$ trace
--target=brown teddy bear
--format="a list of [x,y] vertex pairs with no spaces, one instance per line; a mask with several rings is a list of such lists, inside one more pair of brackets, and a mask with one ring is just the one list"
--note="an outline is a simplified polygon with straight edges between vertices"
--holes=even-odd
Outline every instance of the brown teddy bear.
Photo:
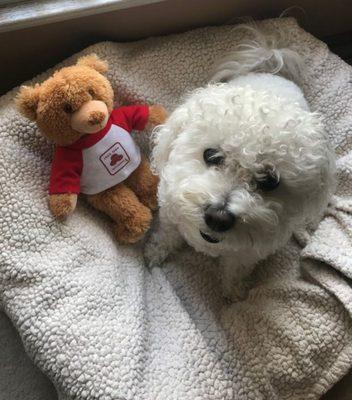
[[163,123],[166,117],[166,110],[161,106],[151,106],[143,105],[125,106],[113,109],[113,89],[104,74],[108,68],[107,63],[93,54],[79,59],[76,65],[60,69],[44,82],[33,87],[22,86],[16,100],[19,111],[28,118],[35,121],[43,135],[54,142],[56,146],[52,166],[49,191],[50,196],[49,203],[53,215],[57,217],[66,217],[75,210],[78,193],[83,193],[92,206],[110,216],[115,222],[114,230],[117,240],[121,243],[133,243],[139,240],[148,229],[152,219],[151,210],[155,210],[157,206],[156,196],[158,180],[152,173],[148,162],[134,142],[130,134],[132,130],[143,130],[157,124]]

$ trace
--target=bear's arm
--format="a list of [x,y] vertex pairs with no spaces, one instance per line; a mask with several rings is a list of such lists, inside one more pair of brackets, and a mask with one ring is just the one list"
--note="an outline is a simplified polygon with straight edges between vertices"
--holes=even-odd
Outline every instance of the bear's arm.
[[129,132],[135,130],[142,131],[145,127],[148,122],[149,114],[149,109],[148,105],[133,105],[129,106],[122,106],[112,111],[112,119],[113,123],[123,128]]
[[78,194],[80,191],[80,179],[83,166],[82,151],[79,149],[73,149],[65,147],[57,146],[55,150],[52,166],[51,173],[49,191],[49,195],[54,194],[73,193]]

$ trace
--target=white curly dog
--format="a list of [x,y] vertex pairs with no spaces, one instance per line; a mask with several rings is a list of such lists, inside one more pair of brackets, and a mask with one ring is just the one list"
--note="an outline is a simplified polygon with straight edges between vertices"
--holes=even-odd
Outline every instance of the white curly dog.
[[317,113],[311,112],[300,88],[293,82],[281,76],[297,76],[301,63],[298,53],[286,48],[279,49],[275,38],[266,36],[256,28],[245,26],[254,39],[242,44],[220,64],[210,84],[193,92],[170,116],[165,125],[158,127],[154,135],[155,145],[152,157],[152,165],[160,177],[159,194],[159,224],[145,248],[145,256],[149,266],[159,265],[185,241],[197,251],[220,258],[224,295],[232,300],[245,297],[247,290],[247,279],[257,262],[265,258],[287,243],[293,232],[307,224],[317,222],[321,217],[335,188],[335,160],[321,118]]

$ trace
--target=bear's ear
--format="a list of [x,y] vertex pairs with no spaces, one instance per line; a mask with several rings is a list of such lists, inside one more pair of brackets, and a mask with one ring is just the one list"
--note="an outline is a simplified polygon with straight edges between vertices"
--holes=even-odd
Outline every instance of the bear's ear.
[[37,116],[37,109],[39,101],[40,95],[40,85],[36,84],[34,87],[24,86],[21,87],[17,96],[15,100],[17,108],[18,108],[19,112],[29,119],[35,121]]
[[102,74],[106,73],[108,69],[108,63],[105,61],[99,58],[95,53],[79,58],[77,62],[77,65],[82,66],[86,66],[91,68]]

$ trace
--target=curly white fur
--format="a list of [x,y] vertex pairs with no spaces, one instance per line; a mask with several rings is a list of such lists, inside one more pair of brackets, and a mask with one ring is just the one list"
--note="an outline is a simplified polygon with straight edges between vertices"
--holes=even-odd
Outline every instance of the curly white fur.
[[[265,258],[287,243],[293,232],[305,224],[318,220],[326,207],[334,188],[335,165],[333,152],[329,144],[320,116],[310,111],[302,92],[296,84],[282,77],[273,75],[286,65],[286,71],[298,71],[298,55],[291,50],[268,49],[268,40],[260,33],[254,30],[256,38],[250,46],[244,45],[221,65],[215,75],[216,80],[236,76],[229,83],[213,83],[192,93],[171,115],[165,125],[158,128],[154,135],[155,145],[152,161],[153,167],[160,176],[159,196],[160,210],[160,228],[152,237],[146,250],[146,256],[151,264],[160,262],[181,243],[181,237],[198,251],[216,257],[220,255],[224,270],[223,278],[225,295],[233,298],[243,294],[243,280],[251,271],[257,261]],[[237,218],[231,229],[221,233],[212,231],[205,223],[204,214],[206,206],[215,204],[226,204],[226,208]],[[255,179],[269,164],[280,178],[280,184],[275,190],[269,191],[258,190]],[[204,149],[217,149],[225,162],[218,166],[208,166],[203,159]],[[219,243],[210,243],[202,237],[202,231]],[[263,71],[266,67],[270,73],[249,71]]]
[[242,42],[236,49],[221,60],[216,66],[210,81],[215,82],[228,81],[251,72],[262,73],[260,72],[275,74],[279,73],[287,78],[299,81],[304,69],[304,63],[300,55],[291,49],[286,47],[282,47],[280,43],[281,39],[280,34],[270,36],[265,34],[254,25],[247,25],[243,24],[237,26],[236,30],[239,34],[243,32],[252,36],[252,38]]

